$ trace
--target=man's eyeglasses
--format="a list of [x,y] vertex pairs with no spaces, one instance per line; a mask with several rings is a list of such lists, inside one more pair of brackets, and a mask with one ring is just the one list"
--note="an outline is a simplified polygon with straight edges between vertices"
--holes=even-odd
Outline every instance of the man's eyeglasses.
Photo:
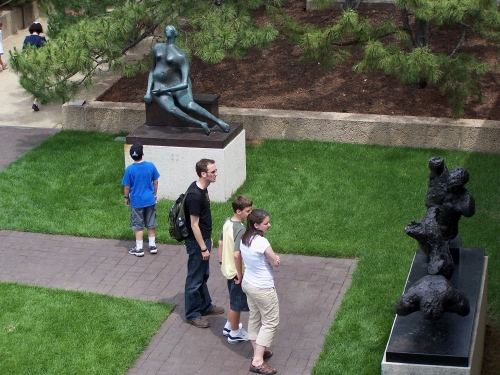
[[209,174],[213,174],[217,173],[217,169],[216,169],[212,171],[208,171],[205,173]]

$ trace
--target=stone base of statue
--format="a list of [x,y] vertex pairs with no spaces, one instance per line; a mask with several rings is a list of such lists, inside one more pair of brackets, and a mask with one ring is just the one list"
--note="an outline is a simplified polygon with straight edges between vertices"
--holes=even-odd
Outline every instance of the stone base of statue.
[[[444,313],[440,320],[434,322],[424,319],[422,314],[418,311],[406,316],[396,316],[386,348],[381,366],[381,374],[386,375],[401,375],[405,374],[422,375],[480,375],[483,354],[486,319],[486,287],[488,258],[484,254],[484,249],[476,248],[465,248],[461,247],[458,239],[458,246],[451,246],[450,250],[455,261],[456,267],[450,282],[468,298],[470,305],[470,313],[464,317],[454,313]],[[419,248],[415,255],[407,281],[405,291],[417,281],[428,274],[425,254]]]
[[[124,151],[125,167],[133,163],[129,153],[130,146],[136,142],[141,142],[144,147],[144,160],[153,162],[160,173],[158,192],[158,199],[176,200],[180,194],[184,193],[192,182],[198,179],[195,169],[196,162],[203,158],[214,159],[218,170],[217,182],[209,186],[210,200],[216,202],[226,202],[246,179],[246,163],[245,132],[241,123],[229,123],[231,130],[227,133],[223,132],[219,127],[209,123],[211,134],[207,137],[202,128],[195,125],[183,123],[164,112],[155,102],[146,106],[146,123],[126,136],[126,142]],[[219,95],[194,95],[194,100],[217,117],[218,113],[218,104],[212,100],[217,99]],[[209,102],[205,107],[204,102],[208,96]]]

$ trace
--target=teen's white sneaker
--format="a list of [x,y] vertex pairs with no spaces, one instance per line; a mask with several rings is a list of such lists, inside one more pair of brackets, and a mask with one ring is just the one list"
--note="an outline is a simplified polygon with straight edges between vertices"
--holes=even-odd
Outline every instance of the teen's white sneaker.
[[[227,337],[227,335],[228,337],[231,331],[231,329],[229,328],[224,327],[223,329],[223,333],[222,334]],[[239,329],[242,329],[242,323],[239,323]]]
[[228,343],[233,344],[240,342],[249,341],[248,334],[243,328],[240,328],[237,335],[236,336],[232,336],[230,333],[228,336],[228,340],[227,338]]

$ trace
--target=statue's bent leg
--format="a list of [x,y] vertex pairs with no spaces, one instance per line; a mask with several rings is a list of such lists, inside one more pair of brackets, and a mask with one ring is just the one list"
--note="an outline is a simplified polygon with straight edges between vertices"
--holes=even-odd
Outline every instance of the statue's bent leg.
[[[185,121],[189,123],[195,124],[203,128],[207,136],[211,133],[207,123],[198,120],[190,116],[175,106],[173,102],[173,98],[163,95],[165,96],[155,96],[155,98],[160,107],[177,118],[181,120]],[[168,98],[166,100],[163,98]]]

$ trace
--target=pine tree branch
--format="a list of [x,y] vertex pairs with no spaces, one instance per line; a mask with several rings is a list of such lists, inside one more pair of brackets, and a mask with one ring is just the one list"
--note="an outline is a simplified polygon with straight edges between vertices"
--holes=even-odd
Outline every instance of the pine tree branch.
[[86,75],[77,83],[77,85],[81,85],[84,81],[88,79],[88,77],[92,75],[97,69],[101,64],[96,64],[92,69],[88,71]]
[[403,27],[402,29],[406,31],[410,38],[409,45],[409,51],[411,52],[415,46],[415,42],[410,25],[409,18],[410,12],[405,8],[404,7],[401,11],[403,20]]
[[[146,30],[134,41],[130,44],[125,47],[121,50],[121,53],[124,54],[138,44],[148,36],[154,35],[154,30],[158,27],[158,22]],[[91,58],[95,62],[95,66],[90,70],[85,75],[77,84],[80,85],[92,75],[97,69],[101,65],[105,62],[99,58],[103,55],[101,54],[97,56]],[[63,81],[67,81],[66,77]]]
[[468,27],[462,24],[462,34],[460,39],[456,46],[448,56],[449,58],[453,57],[457,50],[460,48],[463,43],[464,42],[466,33],[468,29]]
[[126,53],[129,50],[135,46],[139,43],[144,39],[149,36],[153,35],[154,30],[155,30],[158,25],[158,23],[155,23],[149,28],[141,34],[139,38],[134,41],[123,49],[121,50],[122,54]]
[[[331,45],[339,46],[344,47],[342,46],[347,46],[363,43],[356,39],[353,39],[345,42],[332,42]],[[379,39],[392,35],[396,33],[395,31],[390,31],[392,32],[387,32],[381,35],[377,36],[377,39]],[[404,30],[404,28],[399,28],[397,28],[401,30],[402,29]]]

